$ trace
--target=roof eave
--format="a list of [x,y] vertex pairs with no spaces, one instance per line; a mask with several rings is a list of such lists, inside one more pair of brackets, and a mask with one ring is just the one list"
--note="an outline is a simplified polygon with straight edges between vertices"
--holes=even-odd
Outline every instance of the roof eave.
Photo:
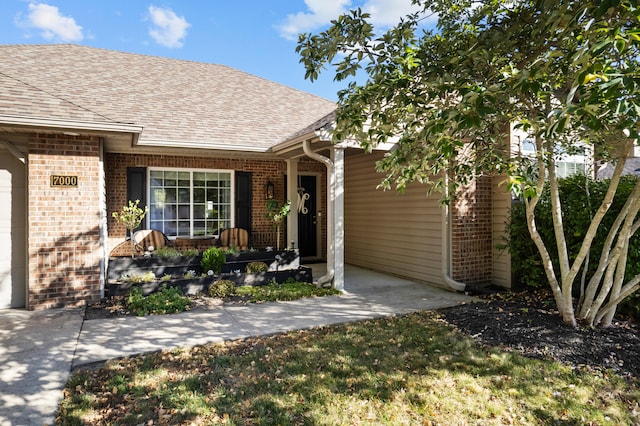
[[266,153],[270,152],[270,148],[266,147],[259,147],[248,145],[234,145],[215,143],[207,143],[199,141],[164,140],[143,139],[139,139],[136,144],[137,146],[144,147],[172,148],[193,149],[213,150],[246,152],[259,153]]
[[10,126],[31,128],[35,130],[49,129],[66,130],[96,131],[101,132],[132,133],[138,135],[142,133],[144,127],[128,123],[108,122],[93,122],[72,120],[49,118],[24,116],[0,115],[0,126]]

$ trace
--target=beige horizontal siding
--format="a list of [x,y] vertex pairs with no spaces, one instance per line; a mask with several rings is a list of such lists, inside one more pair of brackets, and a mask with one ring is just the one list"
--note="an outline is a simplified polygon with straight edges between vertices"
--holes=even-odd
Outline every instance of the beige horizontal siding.
[[345,185],[345,259],[347,263],[369,269],[401,276],[411,279],[441,285],[441,213],[438,195],[427,197],[425,185],[413,184],[402,195],[394,191],[385,191],[376,188],[384,176],[375,172],[375,161],[381,157],[380,153],[368,154],[360,153],[346,156]]
[[509,211],[511,207],[511,194],[506,190],[505,185],[498,185],[506,179],[503,176],[493,177],[492,222],[492,244],[493,248],[492,263],[492,280],[494,284],[507,288],[511,288],[511,257],[507,250],[498,250],[498,246],[504,244],[504,237],[509,217]]

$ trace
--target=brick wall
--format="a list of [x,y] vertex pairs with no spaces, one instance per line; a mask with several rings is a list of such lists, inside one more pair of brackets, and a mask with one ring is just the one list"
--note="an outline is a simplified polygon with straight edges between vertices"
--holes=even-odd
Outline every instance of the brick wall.
[[[28,219],[29,239],[28,246],[29,290],[28,301],[30,310],[67,306],[74,306],[98,300],[100,295],[100,260],[101,256],[99,226],[100,205],[99,158],[99,140],[95,138],[58,135],[35,135],[29,139],[28,170]],[[77,187],[62,188],[50,186],[50,175],[71,175],[79,177]]]
[[452,278],[468,284],[483,284],[490,283],[492,279],[492,186],[492,178],[481,176],[468,186],[460,190],[458,197],[452,204]]
[[[285,184],[286,162],[282,160],[234,159],[225,158],[151,155],[137,155],[117,153],[107,153],[105,159],[105,171],[106,175],[108,223],[109,236],[108,251],[124,240],[126,233],[125,227],[111,217],[111,213],[120,210],[128,201],[126,197],[126,172],[128,167],[159,167],[193,169],[210,169],[252,172],[252,233],[257,236],[264,236],[260,240],[268,239],[269,234],[276,235],[272,223],[266,218],[265,199],[264,189],[267,181],[271,181],[274,185],[276,199],[281,202],[285,199],[284,188]],[[321,178],[323,195],[326,191],[326,168],[320,163],[308,159],[300,160],[298,167],[301,173],[306,172],[325,172]],[[319,194],[321,206],[325,205],[324,196]],[[326,235],[323,234],[323,247],[326,247]],[[281,240],[281,246],[286,246],[283,234]],[[276,245],[274,241],[262,245]]]

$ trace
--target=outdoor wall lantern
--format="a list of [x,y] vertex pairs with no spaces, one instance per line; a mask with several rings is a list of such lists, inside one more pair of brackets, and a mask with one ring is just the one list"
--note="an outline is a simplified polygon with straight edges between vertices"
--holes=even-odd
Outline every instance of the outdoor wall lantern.
[[274,198],[274,184],[269,180],[268,180],[265,186],[265,197],[268,201],[269,200]]

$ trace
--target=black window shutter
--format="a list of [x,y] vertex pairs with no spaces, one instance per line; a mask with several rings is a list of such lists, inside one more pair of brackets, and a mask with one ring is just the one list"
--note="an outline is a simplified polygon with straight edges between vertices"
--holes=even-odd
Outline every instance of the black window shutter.
[[237,171],[235,174],[236,178],[235,187],[235,227],[246,229],[251,236],[252,214],[252,173]]
[[[147,178],[146,168],[142,167],[127,167],[127,198],[126,205],[130,201],[140,200],[139,207],[143,209],[147,206],[146,186],[146,176]],[[145,229],[146,218],[141,225],[140,229]]]

